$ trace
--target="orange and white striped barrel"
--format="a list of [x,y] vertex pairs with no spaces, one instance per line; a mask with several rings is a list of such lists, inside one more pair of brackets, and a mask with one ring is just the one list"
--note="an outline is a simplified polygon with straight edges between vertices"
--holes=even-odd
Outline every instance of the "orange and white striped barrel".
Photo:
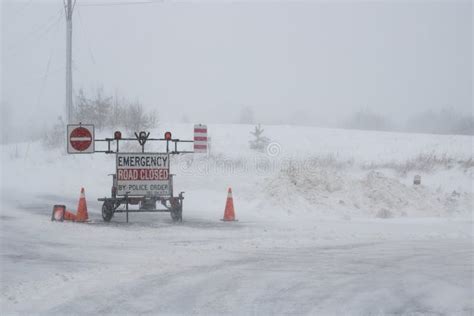
[[207,153],[208,149],[208,147],[207,126],[202,124],[195,124],[194,127],[194,152],[197,153]]

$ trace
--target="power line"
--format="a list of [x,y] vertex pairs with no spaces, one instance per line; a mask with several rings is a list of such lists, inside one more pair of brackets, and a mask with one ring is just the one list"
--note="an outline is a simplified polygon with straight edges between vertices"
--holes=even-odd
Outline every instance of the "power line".
[[18,51],[24,44],[32,44],[26,41],[34,36],[35,41],[45,38],[43,37],[48,34],[52,31],[55,26],[57,26],[62,17],[62,9],[59,9],[56,14],[49,17],[47,22],[42,24],[37,27],[33,27],[31,31],[21,38],[20,43],[15,46],[10,48],[6,53],[7,56],[13,53]]
[[80,13],[80,10],[78,10],[79,23],[82,28],[83,31],[81,33],[84,39],[87,44],[89,53],[91,60],[94,65],[96,64],[93,52],[92,51],[89,39],[85,31],[83,30],[85,30]]
[[79,4],[77,5],[83,7],[94,6],[121,6],[134,5],[155,4],[159,2],[155,1],[137,1],[135,2],[120,2],[100,3],[89,3]]
[[26,9],[27,9],[33,4],[32,0],[30,0],[26,3],[20,8],[14,12],[11,16],[12,19],[15,19],[23,14]]
[[[53,60],[55,44],[52,44],[51,47],[48,60],[46,67],[44,76],[42,77],[42,81],[39,93],[37,99],[37,104],[36,109],[39,109],[41,100],[43,98],[46,85],[50,72],[51,61]],[[56,31],[55,35],[57,35],[57,28]]]
[[53,49],[51,49],[47,65],[43,78],[39,94],[37,100],[37,104],[36,108],[38,109],[40,105],[40,102],[43,96],[46,83],[48,78],[50,66],[53,55]]

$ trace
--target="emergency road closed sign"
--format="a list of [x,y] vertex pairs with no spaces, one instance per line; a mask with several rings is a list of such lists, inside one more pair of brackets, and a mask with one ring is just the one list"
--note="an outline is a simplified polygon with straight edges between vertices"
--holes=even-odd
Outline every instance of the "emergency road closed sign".
[[94,125],[84,125],[80,124],[78,125],[68,125],[67,127],[68,147],[67,145],[68,153],[72,154],[85,153],[94,153]]
[[169,155],[165,153],[118,153],[116,163],[117,171],[116,175],[117,183],[117,194],[122,196],[127,194],[131,196],[142,196],[146,195],[161,196],[167,196],[171,194],[170,187],[169,164]]

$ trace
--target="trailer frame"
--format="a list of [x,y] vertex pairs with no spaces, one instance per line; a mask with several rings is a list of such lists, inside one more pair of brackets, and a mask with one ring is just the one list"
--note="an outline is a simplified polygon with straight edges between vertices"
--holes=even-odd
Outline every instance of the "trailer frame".
[[[129,213],[153,212],[157,213],[168,212],[174,222],[181,222],[183,218],[182,215],[183,209],[184,191],[180,192],[178,195],[174,196],[173,182],[174,174],[169,173],[169,186],[170,190],[169,194],[161,195],[145,194],[147,195],[130,195],[129,191],[122,195],[117,194],[117,170],[115,174],[110,174],[112,177],[111,197],[104,197],[97,200],[102,203],[102,217],[104,221],[109,222],[116,213],[125,213],[127,224],[129,221]],[[138,141],[141,147],[141,153],[156,154],[167,154],[168,156],[180,154],[194,153],[194,151],[184,151],[178,149],[178,143],[193,143],[193,140],[189,140],[173,139],[170,132],[166,132],[163,138],[149,138],[150,133],[143,131],[135,134],[136,138],[122,138],[121,133],[116,131],[113,138],[94,139],[94,142],[106,142],[106,150],[94,150],[94,152],[117,155],[121,153],[131,153],[129,152],[120,152],[120,143],[130,141]],[[149,142],[166,142],[166,152],[145,152],[145,144]],[[129,205],[138,205],[139,209],[131,209]],[[162,208],[157,207],[157,203],[161,204]]]

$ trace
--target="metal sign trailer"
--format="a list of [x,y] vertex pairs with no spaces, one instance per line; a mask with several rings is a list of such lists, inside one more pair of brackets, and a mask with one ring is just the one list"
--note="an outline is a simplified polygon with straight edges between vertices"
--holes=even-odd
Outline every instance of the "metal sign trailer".
[[[135,133],[136,138],[122,138],[120,132],[115,132],[114,138],[96,139],[95,142],[107,142],[107,149],[93,151],[116,155],[116,173],[112,175],[111,197],[98,198],[98,201],[103,202],[102,209],[102,219],[107,222],[111,220],[115,213],[126,213],[126,222],[129,218],[129,213],[146,212],[169,212],[173,221],[182,221],[182,216],[184,192],[174,195],[173,184],[173,175],[169,173],[170,155],[189,153],[194,151],[178,151],[178,143],[193,143],[192,140],[173,139],[170,132],[166,132],[164,138],[149,138],[150,133],[143,132]],[[141,152],[119,152],[121,141],[138,141],[141,146]],[[166,152],[145,152],[145,146],[146,142],[166,142]],[[138,205],[138,209],[130,209],[129,205]],[[156,207],[159,202],[161,208]]]

